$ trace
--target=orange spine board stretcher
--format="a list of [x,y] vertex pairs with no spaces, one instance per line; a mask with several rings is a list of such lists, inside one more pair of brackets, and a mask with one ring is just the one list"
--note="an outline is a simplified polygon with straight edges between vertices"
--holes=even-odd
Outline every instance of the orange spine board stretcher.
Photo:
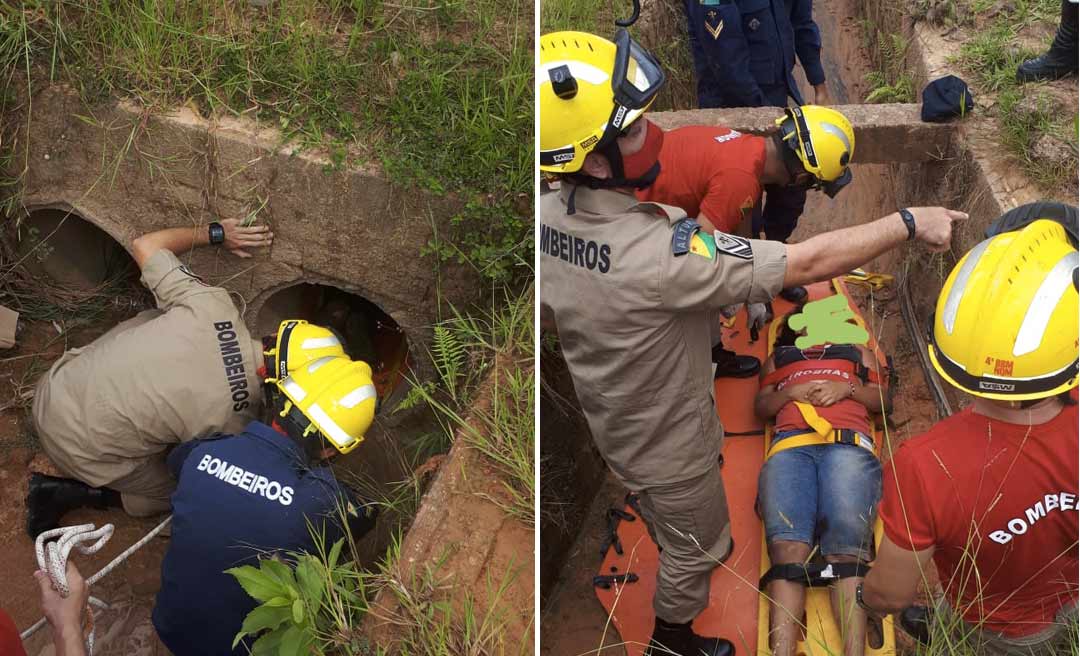
[[[758,589],[758,581],[769,567],[762,523],[755,513],[758,477],[773,429],[754,417],[753,404],[760,383],[757,377],[742,379],[721,378],[713,382],[717,410],[726,433],[722,451],[725,464],[721,470],[730,513],[734,550],[725,563],[719,564],[712,574],[709,606],[694,621],[694,630],[699,634],[725,637],[733,643],[738,654],[767,656],[770,603]],[[595,588],[599,600],[606,610],[625,647],[628,656],[641,656],[648,642],[654,623],[652,603],[658,566],[658,552],[639,516],[635,521],[621,521],[618,530],[624,553],[620,556],[610,547],[600,567],[599,575],[634,573],[639,577],[636,583],[614,585],[609,589]],[[806,639],[799,644],[795,654],[805,656],[840,656],[843,652],[838,626],[832,616],[828,588],[808,588],[806,600]],[[780,319],[793,309],[792,304],[780,298],[773,300],[775,319],[752,345],[743,309],[731,326],[723,329],[724,348],[765,360],[771,350]],[[860,326],[867,328],[843,281],[835,279],[830,283],[818,283],[807,287],[811,301],[838,293],[846,296]],[[883,621],[884,643],[881,649],[866,648],[866,656],[894,656],[895,637],[891,615]],[[874,351],[883,374],[886,361],[870,329],[869,347]],[[730,433],[763,433],[765,449],[757,436],[734,436]],[[882,527],[879,519],[875,525],[875,541],[880,541]],[[881,440],[880,427],[875,426],[874,439]],[[623,511],[638,515],[628,504]]]

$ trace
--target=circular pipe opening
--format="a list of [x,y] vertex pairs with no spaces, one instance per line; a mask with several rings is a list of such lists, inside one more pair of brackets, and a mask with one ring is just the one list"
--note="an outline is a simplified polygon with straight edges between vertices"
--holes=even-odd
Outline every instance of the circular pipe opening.
[[139,269],[127,251],[106,232],[73,212],[60,209],[44,209],[31,212],[20,228],[18,254],[25,267],[36,276],[44,276],[57,285],[80,291],[90,291],[112,282],[139,283]]
[[270,295],[260,309],[256,319],[256,327],[260,335],[274,334],[282,320],[301,319],[333,329],[341,338],[346,352],[352,359],[365,361],[372,367],[374,382],[380,398],[386,399],[404,378],[409,366],[407,337],[400,326],[392,317],[368,299],[333,286],[310,283],[299,283],[279,290]]

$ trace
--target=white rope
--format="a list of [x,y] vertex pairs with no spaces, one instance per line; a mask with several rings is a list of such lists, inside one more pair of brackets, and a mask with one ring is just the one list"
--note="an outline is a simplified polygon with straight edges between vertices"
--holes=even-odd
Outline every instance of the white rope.
[[[47,573],[60,595],[66,598],[70,592],[66,577],[66,566],[71,550],[76,548],[86,556],[98,552],[108,541],[114,532],[114,527],[111,523],[96,529],[94,524],[84,524],[45,531],[35,539],[35,551],[39,569]],[[108,574],[133,553],[142,547],[165,528],[173,517],[169,516],[142,538],[122,552],[95,574],[84,581],[89,587]],[[20,634],[21,640],[25,641],[46,623],[46,618],[42,617],[38,622]],[[87,643],[88,655],[93,655],[94,631],[92,623]],[[89,604],[105,609],[109,608],[108,604],[92,596],[88,600]],[[47,544],[44,541],[55,537],[59,538]]]

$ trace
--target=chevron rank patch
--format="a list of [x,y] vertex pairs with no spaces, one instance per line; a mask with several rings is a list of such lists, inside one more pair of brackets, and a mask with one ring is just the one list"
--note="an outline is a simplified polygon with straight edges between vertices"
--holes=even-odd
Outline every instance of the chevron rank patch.
[[707,234],[697,233],[693,235],[690,244],[690,252],[708,259],[715,259],[716,248],[713,237]]
[[715,231],[713,237],[715,244],[715,248],[718,252],[745,260],[751,260],[753,257],[752,248],[749,239],[725,233],[719,231]]

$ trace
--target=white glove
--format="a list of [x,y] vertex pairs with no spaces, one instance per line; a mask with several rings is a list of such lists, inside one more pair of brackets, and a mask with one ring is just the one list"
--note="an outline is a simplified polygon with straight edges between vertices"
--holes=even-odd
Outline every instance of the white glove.
[[767,323],[773,319],[773,315],[765,303],[751,303],[747,305],[747,324],[751,334],[751,341],[756,341],[758,337],[759,332]]

